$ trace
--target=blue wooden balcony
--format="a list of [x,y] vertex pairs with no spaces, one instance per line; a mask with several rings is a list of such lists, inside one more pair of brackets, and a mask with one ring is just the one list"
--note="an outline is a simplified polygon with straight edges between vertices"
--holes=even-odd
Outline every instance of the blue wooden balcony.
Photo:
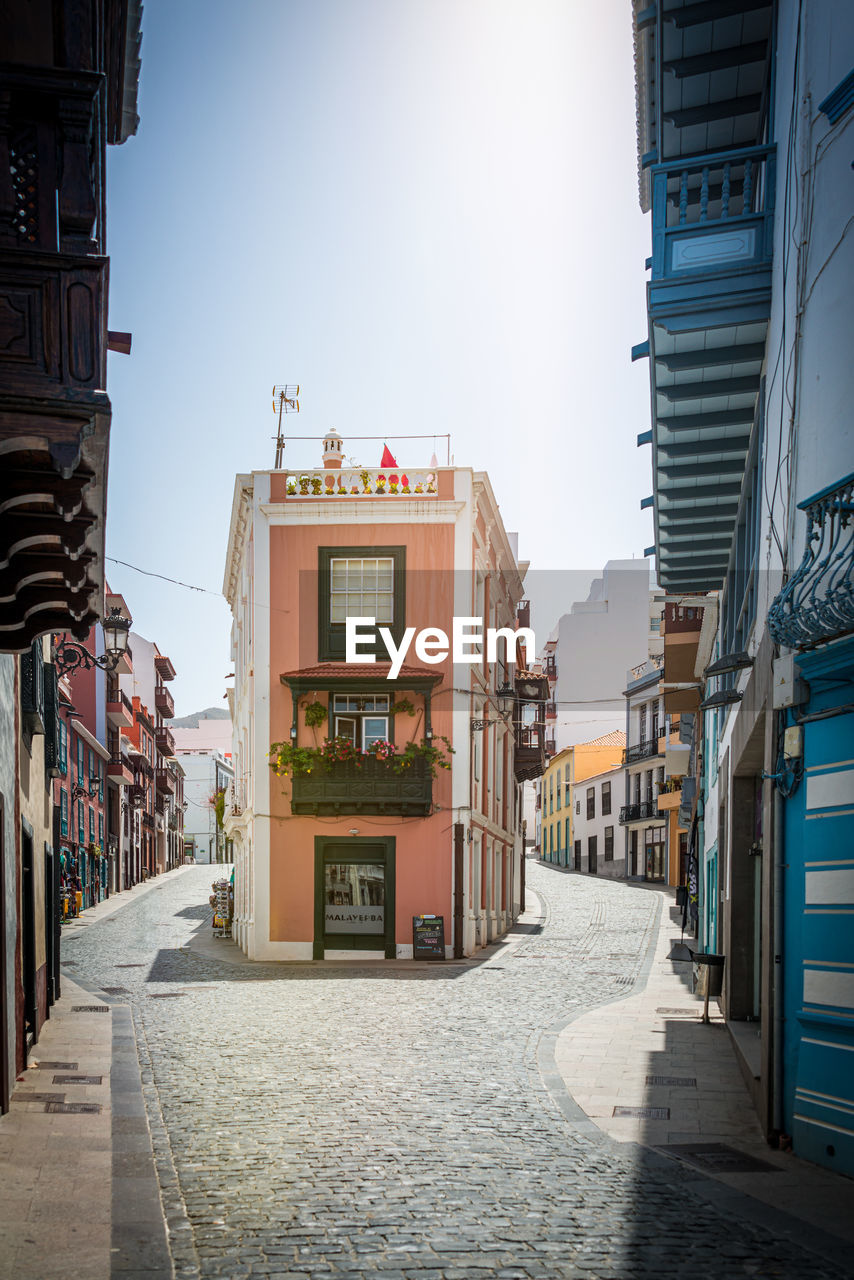
[[639,437],[639,443],[652,443],[653,494],[640,505],[654,507],[655,546],[660,584],[670,590],[702,591],[721,587],[726,570],[749,446],[755,422],[770,307],[775,185],[775,149],[771,145],[728,149],[656,165],[651,170],[653,248],[647,297],[649,340],[635,349],[632,357],[649,356],[653,421],[651,432]]

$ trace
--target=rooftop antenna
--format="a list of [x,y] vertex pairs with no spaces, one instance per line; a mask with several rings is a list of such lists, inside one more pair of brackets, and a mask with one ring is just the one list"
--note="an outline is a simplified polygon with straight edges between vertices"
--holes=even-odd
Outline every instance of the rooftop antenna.
[[300,389],[298,384],[285,384],[283,385],[274,385],[272,393],[272,405],[274,413],[278,413],[278,427],[276,440],[275,470],[281,469],[285,442],[282,433],[282,415],[299,411],[299,402],[298,398]]

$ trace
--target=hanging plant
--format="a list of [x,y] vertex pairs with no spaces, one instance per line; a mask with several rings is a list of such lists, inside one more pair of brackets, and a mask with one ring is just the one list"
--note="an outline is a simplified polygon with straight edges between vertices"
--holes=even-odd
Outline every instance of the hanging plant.
[[294,746],[289,740],[272,744],[270,750],[270,767],[277,776],[299,775],[310,774],[319,761],[321,753],[315,748],[302,747]]
[[326,720],[328,716],[328,709],[321,701],[315,701],[305,705],[304,714],[306,726],[314,728],[322,725]]
[[395,701],[391,708],[391,714],[394,715],[405,713],[411,717],[415,715],[416,709],[413,703],[406,698]]

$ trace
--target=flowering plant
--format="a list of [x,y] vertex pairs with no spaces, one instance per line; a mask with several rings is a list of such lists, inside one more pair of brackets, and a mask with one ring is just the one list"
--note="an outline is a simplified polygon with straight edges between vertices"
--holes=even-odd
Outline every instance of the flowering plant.
[[371,493],[370,474],[367,470],[360,471],[360,477],[363,487],[363,492],[367,493]]
[[446,750],[432,742],[408,742],[401,751],[387,740],[377,740],[364,752],[345,735],[339,735],[325,740],[320,748],[299,747],[288,741],[271,744],[270,752],[270,766],[277,776],[294,776],[310,774],[316,767],[330,771],[335,764],[350,761],[359,769],[370,756],[382,762],[393,772],[400,775],[419,759],[425,759],[429,765],[431,776],[435,777],[437,768],[451,769],[449,755],[455,751],[446,737],[439,738]]
[[311,487],[313,495],[320,495],[322,488],[322,479],[318,476],[313,476],[311,479]]
[[377,477],[376,482],[376,493],[385,493],[386,479],[384,474],[380,473]]
[[286,491],[287,495],[292,496],[297,493],[297,484],[293,481],[289,481],[287,484]]
[[306,476],[301,476],[298,481],[300,494],[303,495],[307,495],[309,491],[310,477]]

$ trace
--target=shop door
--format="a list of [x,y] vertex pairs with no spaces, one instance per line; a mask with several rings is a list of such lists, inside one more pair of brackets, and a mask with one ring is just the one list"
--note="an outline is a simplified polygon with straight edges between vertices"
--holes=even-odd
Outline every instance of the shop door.
[[315,837],[315,924],[314,957],[322,959],[326,950],[382,951],[387,958],[395,958],[395,838],[388,837],[377,840],[355,837],[346,841],[336,841],[323,837]]

